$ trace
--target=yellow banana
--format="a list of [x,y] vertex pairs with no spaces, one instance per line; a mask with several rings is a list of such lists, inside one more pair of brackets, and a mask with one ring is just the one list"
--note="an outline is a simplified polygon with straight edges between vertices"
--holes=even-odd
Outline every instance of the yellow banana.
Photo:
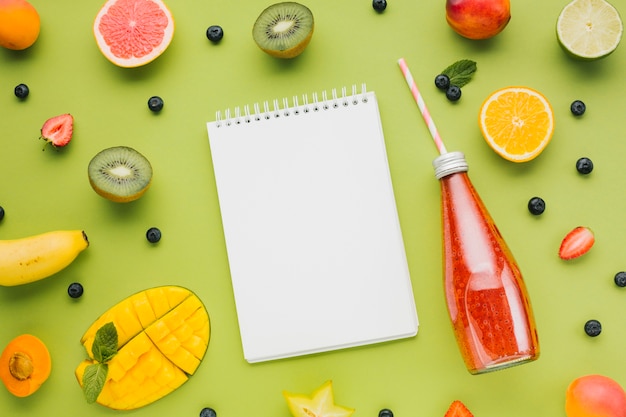
[[28,283],[48,277],[60,271],[72,263],[79,253],[88,247],[89,243],[86,234],[81,230],[58,230],[14,240],[0,240],[0,286],[14,286]]

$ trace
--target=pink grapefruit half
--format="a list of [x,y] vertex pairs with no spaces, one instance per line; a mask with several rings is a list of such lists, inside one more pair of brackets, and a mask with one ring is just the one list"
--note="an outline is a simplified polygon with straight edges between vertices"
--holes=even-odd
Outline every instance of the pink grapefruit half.
[[160,0],[108,0],[99,11],[94,23],[94,33],[99,48],[105,57],[118,66],[128,68],[142,66],[154,60],[166,50],[172,40],[174,32],[174,21],[168,7]]

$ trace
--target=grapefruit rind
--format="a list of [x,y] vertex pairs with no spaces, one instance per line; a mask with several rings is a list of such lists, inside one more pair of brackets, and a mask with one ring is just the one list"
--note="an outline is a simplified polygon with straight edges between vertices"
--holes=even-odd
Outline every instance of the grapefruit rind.
[[115,65],[126,68],[133,68],[148,64],[165,52],[172,40],[174,32],[174,22],[171,12],[162,0],[108,0],[101,8],[95,19],[93,29],[97,44],[103,55]]

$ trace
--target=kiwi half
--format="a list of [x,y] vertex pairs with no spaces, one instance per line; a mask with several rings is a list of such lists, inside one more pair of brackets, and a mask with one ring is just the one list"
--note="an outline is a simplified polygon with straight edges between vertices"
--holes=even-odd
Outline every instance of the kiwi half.
[[265,52],[275,57],[282,58],[292,58],[298,56],[304,50],[311,40],[314,28],[314,19],[311,10],[304,5],[294,2],[280,2],[272,5],[266,8],[258,17],[253,27],[253,38],[259,47]]
[[124,146],[118,146],[105,149],[96,154],[89,163],[88,170],[89,182],[96,193],[109,200],[116,202],[129,202],[137,199],[143,195],[151,185],[153,171],[150,162],[140,153],[132,148]]

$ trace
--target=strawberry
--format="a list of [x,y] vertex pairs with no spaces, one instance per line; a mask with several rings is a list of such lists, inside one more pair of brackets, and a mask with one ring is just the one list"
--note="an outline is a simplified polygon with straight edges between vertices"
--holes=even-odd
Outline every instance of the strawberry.
[[41,129],[41,139],[45,139],[46,143],[51,143],[53,147],[64,147],[69,143],[72,137],[73,129],[73,116],[70,114],[64,114],[50,118],[46,121]]
[[595,242],[595,238],[593,232],[587,227],[580,226],[575,228],[566,235],[561,244],[559,251],[559,257],[564,260],[569,260],[581,256],[589,251]]
[[459,400],[454,400],[451,404],[444,417],[473,417],[473,415],[465,405]]

